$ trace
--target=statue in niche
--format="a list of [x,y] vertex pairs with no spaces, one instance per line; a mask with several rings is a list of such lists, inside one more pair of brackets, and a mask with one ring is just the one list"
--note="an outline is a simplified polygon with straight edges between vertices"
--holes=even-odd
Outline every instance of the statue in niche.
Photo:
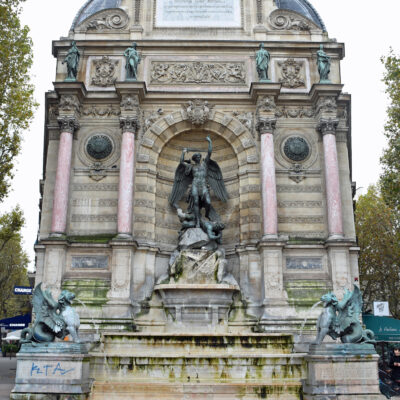
[[360,315],[362,311],[362,297],[360,289],[355,285],[352,293],[347,289],[342,300],[339,301],[334,293],[327,293],[320,298],[324,305],[324,309],[318,318],[317,327],[317,336],[313,344],[319,345],[323,342],[324,338],[328,335],[335,340],[339,337],[342,343],[375,343],[374,338],[374,333],[370,330],[364,330],[361,325],[360,320]]
[[76,45],[76,41],[72,41],[71,46],[62,64],[67,64],[67,77],[65,81],[75,82],[77,78],[78,69],[80,57],[80,53]]
[[318,83],[330,83],[329,76],[331,64],[331,57],[326,54],[323,49],[323,45],[321,43],[320,48],[317,52],[317,62],[318,70],[320,77],[320,82]]
[[[220,221],[219,216],[211,204],[210,193],[210,188],[213,190],[218,199],[224,202],[228,200],[228,196],[223,179],[221,170],[217,163],[211,159],[212,149],[212,143],[211,138],[207,135],[208,149],[206,157],[202,160],[201,154],[195,149],[190,149],[184,148],[181,155],[180,162],[176,170],[173,187],[169,199],[169,204],[176,209],[182,224],[182,231],[191,228],[201,228],[208,236],[210,240],[214,240],[221,244],[222,230],[226,227]],[[177,204],[185,194],[190,185],[189,195],[187,199],[188,207],[186,214]],[[189,151],[196,151],[191,160],[185,160],[185,154]],[[205,209],[205,220],[202,215],[202,209]]]
[[42,290],[40,282],[34,290],[32,298],[33,310],[36,315],[34,325],[21,331],[21,343],[32,343],[33,346],[37,343],[48,343],[52,342],[57,338],[63,340],[67,335],[71,335],[73,342],[78,343],[80,342],[78,331],[80,323],[79,316],[76,311],[72,308],[72,302],[75,298],[75,294],[66,290],[62,291],[57,301],[54,300],[49,290]]
[[138,66],[141,60],[140,53],[136,50],[137,46],[138,45],[134,42],[131,47],[125,50],[124,55],[126,58],[126,80],[129,81],[137,81],[137,72]]
[[268,78],[268,71],[270,59],[270,53],[264,48],[264,44],[262,42],[259,46],[259,50],[256,53],[256,66],[259,79],[260,82],[271,82]]

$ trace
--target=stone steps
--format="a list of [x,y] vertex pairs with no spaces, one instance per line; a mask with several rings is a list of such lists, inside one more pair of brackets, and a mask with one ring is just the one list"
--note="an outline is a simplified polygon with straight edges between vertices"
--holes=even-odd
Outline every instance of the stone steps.
[[91,352],[91,371],[95,380],[91,400],[130,399],[164,399],[183,400],[200,399],[204,400],[241,399],[273,399],[300,400],[301,382],[307,375],[304,360],[305,353],[292,354],[293,342],[291,335],[252,334],[248,335],[149,335],[141,333],[122,333],[110,334],[103,334],[102,346]]
[[266,385],[249,383],[243,384],[226,384],[222,383],[218,385],[204,384],[179,384],[175,383],[165,384],[160,384],[155,382],[139,383],[119,383],[95,383],[92,390],[92,394],[90,400],[175,400],[251,400],[259,399],[278,400],[300,400],[301,382],[281,385],[268,384]]

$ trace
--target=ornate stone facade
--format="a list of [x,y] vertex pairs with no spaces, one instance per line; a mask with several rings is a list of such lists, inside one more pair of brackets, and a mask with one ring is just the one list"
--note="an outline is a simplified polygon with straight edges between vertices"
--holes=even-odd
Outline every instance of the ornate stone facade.
[[[323,23],[307,1],[210,0],[193,10],[189,1],[165,0],[92,0],[78,13],[68,37],[53,42],[55,58],[62,61],[73,39],[83,54],[76,82],[65,82],[66,68],[58,61],[54,91],[48,92],[43,193],[37,253],[37,281],[58,292],[67,287],[89,306],[81,311],[82,327],[93,338],[100,333],[103,347],[93,350],[94,400],[123,397],[176,399],[263,397],[263,393],[281,393],[284,399],[299,399],[305,371],[304,354],[292,353],[294,334],[299,334],[302,320],[309,316],[303,340],[307,341],[319,310],[308,311],[326,289],[341,293],[358,279],[357,252],[354,228],[349,151],[351,147],[351,97],[342,91],[340,63],[344,55],[344,45],[330,40]],[[154,289],[168,272],[178,242],[180,221],[168,200],[182,151],[187,148],[186,162],[197,152],[207,156],[207,135],[213,140],[212,159],[219,164],[229,199],[224,204],[211,192],[211,203],[225,225],[222,244],[227,272],[237,284],[229,293],[229,301],[216,293],[224,288],[212,287],[214,299],[225,299],[228,308],[218,303],[200,304],[202,324],[177,327],[176,319],[183,322],[196,316],[195,302],[182,303],[182,292],[177,292],[172,316],[164,312],[165,287]],[[134,40],[141,55],[137,81],[125,81],[125,50]],[[258,82],[255,54],[262,41],[270,54],[270,82]],[[315,57],[321,43],[332,61],[329,84],[320,84]],[[194,356],[181,364],[182,347],[194,350]],[[278,357],[271,353],[271,343],[282,351]],[[186,295],[197,301],[194,289]],[[302,6],[286,10],[292,2]],[[122,389],[120,376],[128,377]],[[172,345],[177,362],[170,358]],[[187,208],[183,197],[180,207]]]

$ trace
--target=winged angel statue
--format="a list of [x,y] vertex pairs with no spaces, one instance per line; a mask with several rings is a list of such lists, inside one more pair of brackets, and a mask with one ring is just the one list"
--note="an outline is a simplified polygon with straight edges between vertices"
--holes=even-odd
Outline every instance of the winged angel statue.
[[[185,154],[189,151],[197,151],[194,149],[183,149],[178,167],[176,169],[174,182],[171,194],[169,198],[169,204],[176,209],[182,224],[182,229],[191,228],[200,228],[209,235],[210,240],[215,240],[220,243],[224,225],[220,220],[219,216],[211,204],[210,193],[210,188],[213,190],[218,199],[225,202],[229,199],[225,186],[221,170],[217,163],[211,159],[212,149],[212,143],[211,138],[207,135],[208,147],[208,151],[206,157],[202,160],[201,154],[197,152],[193,155],[191,160],[185,160]],[[190,186],[189,193],[187,198],[188,208],[185,214],[178,204],[187,191]],[[209,221],[202,219],[202,209],[205,209],[205,216]]]
[[321,300],[324,304],[324,309],[318,318],[317,327],[317,336],[314,344],[321,344],[327,334],[335,340],[339,337],[342,343],[374,343],[374,333],[370,330],[364,330],[361,325],[359,317],[362,311],[362,297],[360,289],[355,284],[353,293],[347,289],[342,300],[338,301],[335,293],[328,293],[322,296]]
[[32,327],[24,329],[21,333],[21,343],[47,343],[52,342],[57,338],[63,339],[70,333],[74,342],[79,343],[78,329],[80,324],[79,317],[75,310],[71,306],[72,302],[75,297],[73,293],[66,290],[62,291],[57,301],[54,300],[49,290],[42,290],[40,282],[36,287],[33,293],[32,302],[35,315],[35,321]]

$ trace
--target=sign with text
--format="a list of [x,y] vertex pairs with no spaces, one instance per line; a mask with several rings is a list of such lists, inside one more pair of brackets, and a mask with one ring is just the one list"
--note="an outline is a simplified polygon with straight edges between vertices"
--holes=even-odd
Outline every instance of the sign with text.
[[241,15],[241,0],[157,0],[156,7],[156,27],[173,28],[195,28],[199,27],[210,28],[240,28],[242,24]]
[[373,302],[374,310],[374,315],[377,316],[390,316],[389,307],[389,305],[387,301],[375,301]]
[[31,295],[33,290],[33,288],[29,287],[19,286],[15,286],[14,289],[14,294],[19,295]]

